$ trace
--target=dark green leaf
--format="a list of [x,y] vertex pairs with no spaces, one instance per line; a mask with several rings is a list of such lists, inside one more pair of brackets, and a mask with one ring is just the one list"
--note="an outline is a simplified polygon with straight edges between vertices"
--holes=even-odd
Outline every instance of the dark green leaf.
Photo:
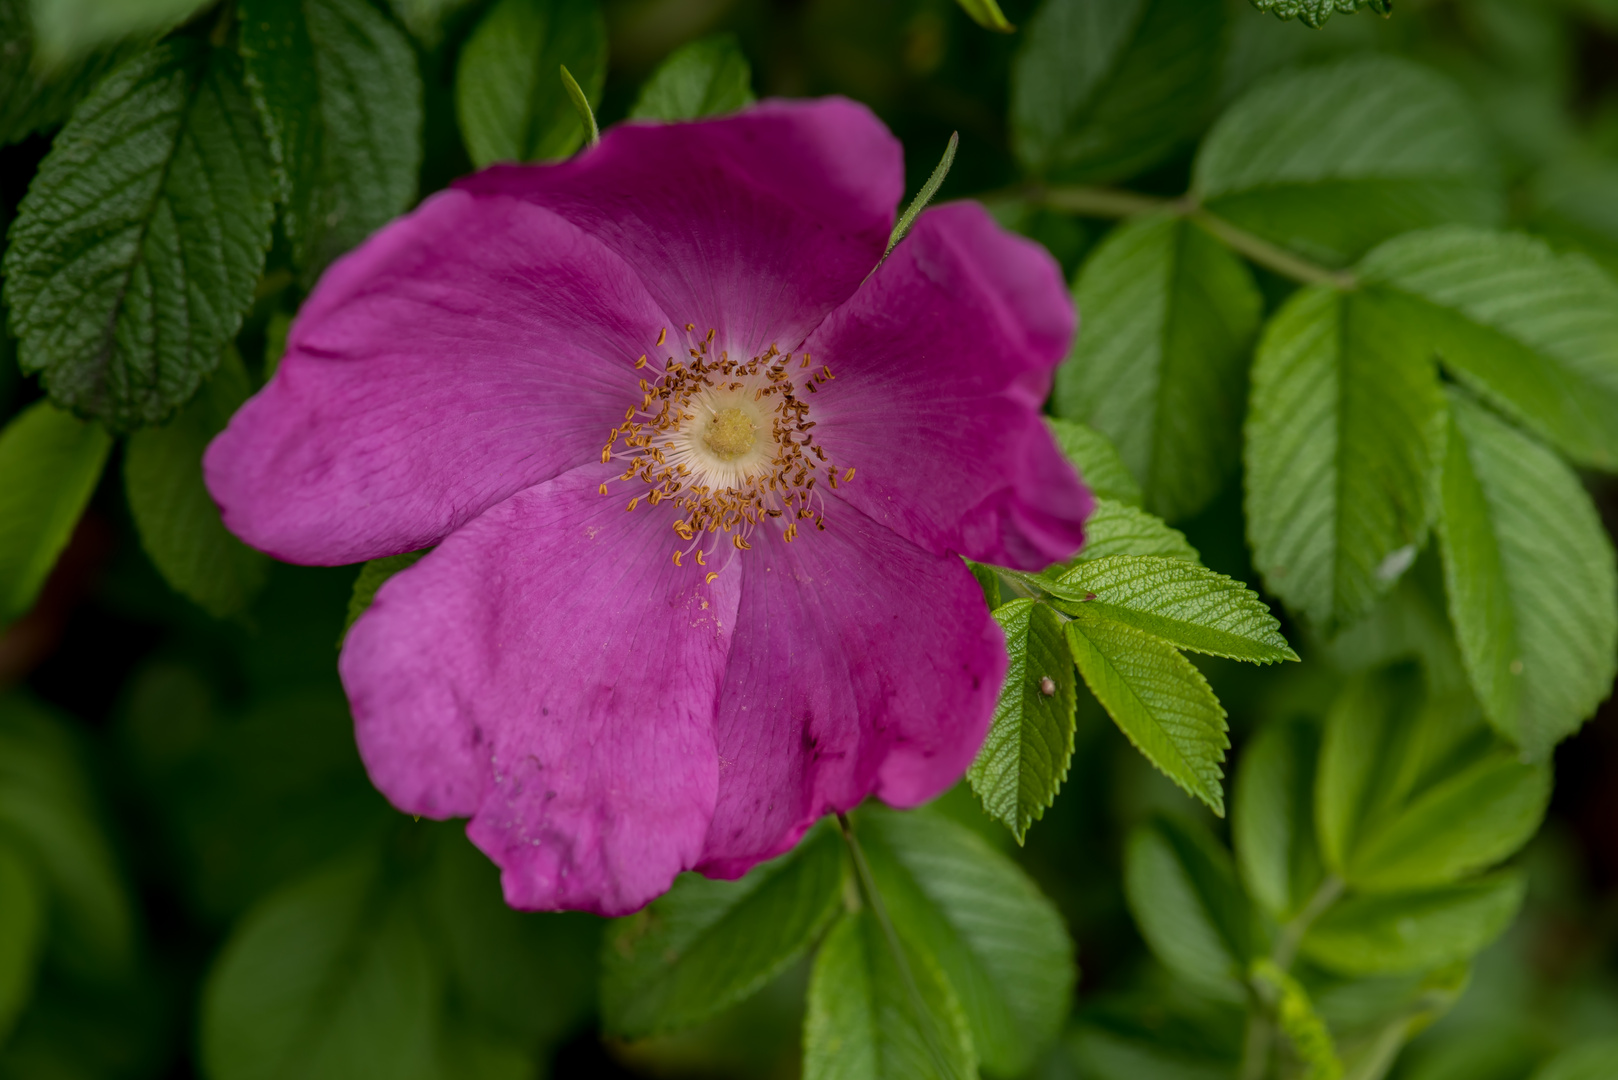
[[1068,419],[1047,418],[1047,424],[1064,454],[1079,472],[1082,479],[1098,500],[1106,500],[1132,507],[1140,507],[1144,498],[1140,486],[1111,441],[1097,430],[1084,423]]
[[1246,423],[1247,517],[1254,562],[1270,591],[1324,630],[1335,631],[1358,619],[1400,578],[1425,540],[1436,501],[1436,481],[1444,434],[1444,404],[1430,350],[1404,332],[1397,316],[1371,297],[1319,286],[1295,294],[1267,326],[1254,364],[1252,406]]
[[430,548],[371,560],[364,564],[355,580],[348,607],[344,629],[345,633],[371,606],[380,587],[395,574],[412,566],[426,554]]
[[1414,893],[1349,897],[1340,901],[1313,923],[1302,940],[1301,951],[1305,956],[1330,970],[1353,975],[1412,972],[1471,957],[1491,942],[1511,923],[1522,901],[1525,885],[1519,874],[1506,874]]
[[971,1035],[959,1001],[933,960],[923,950],[900,938],[911,980],[905,978],[875,915],[867,908],[843,917],[832,930],[819,952],[811,975],[804,1029],[804,1080],[966,1080],[976,1074]]
[[1000,607],[1003,602],[1000,579],[992,566],[967,561],[968,567],[981,588],[987,605],[991,611]]
[[1205,988],[1233,995],[1244,982],[1251,950],[1251,915],[1228,853],[1201,827],[1163,816],[1132,830],[1125,850],[1124,885],[1131,913],[1155,956],[1175,973]]
[[1083,322],[1072,352],[1057,374],[1054,404],[1057,414],[1086,422],[1109,437],[1145,491],[1145,507],[1169,521],[1192,516],[1217,494],[1237,465],[1248,355],[1260,321],[1261,298],[1244,263],[1200,227],[1178,216],[1163,214],[1137,219],[1114,230],[1084,265],[1073,292]]
[[1046,180],[1060,182],[1104,182],[1128,177],[1160,161],[1199,131],[1216,90],[1225,28],[1224,5],[1197,0],[1047,0],[1030,20],[1013,71],[1011,109],[1014,151],[1026,169]]
[[416,39],[429,49],[434,49],[442,42],[447,25],[461,12],[472,5],[473,0],[389,0],[389,4],[395,16]]
[[1400,58],[1363,54],[1328,65],[1283,73],[1254,86],[1220,118],[1200,148],[1194,169],[1193,190],[1207,209],[1247,231],[1328,265],[1344,265],[1388,237],[1405,231],[1448,222],[1492,224],[1504,217],[1502,191],[1490,139],[1459,89],[1442,76]]
[[238,923],[215,961],[202,995],[200,1045],[203,1068],[213,1080],[341,1080],[363,1076],[416,1080],[434,1077],[441,973],[420,930],[410,895],[383,877],[373,856],[355,856],[269,896]]
[[65,64],[48,64],[36,54],[28,0],[0,0],[0,147],[62,123],[75,103],[88,93],[97,81],[135,51],[132,47],[96,53]]
[[252,391],[239,355],[230,347],[220,367],[193,400],[165,426],[140,429],[129,438],[124,459],[126,494],[143,546],[168,583],[218,618],[242,613],[263,585],[267,570],[267,558],[236,540],[226,529],[203,482],[202,457],[210,441],[219,433]]
[[1533,178],[1529,190],[1534,229],[1550,238],[1558,247],[1569,246],[1583,251],[1595,259],[1611,274],[1618,276],[1618,161],[1591,155],[1574,157],[1554,163]]
[[1236,1073],[1242,1049],[1243,1014],[1230,1003],[1183,995],[1167,1000],[1159,994],[1105,998],[1087,1005],[1067,1043],[1086,1080],[1230,1080]]
[[1283,20],[1298,18],[1311,27],[1318,28],[1324,25],[1334,11],[1350,14],[1365,6],[1384,16],[1389,16],[1392,8],[1392,0],[1250,0],[1256,9],[1268,12]]
[[611,1033],[635,1037],[691,1026],[750,996],[802,954],[836,914],[842,899],[845,865],[841,841],[834,829],[822,826],[789,855],[754,869],[740,881],[730,882],[689,875],[679,878],[672,890],[643,911],[616,923],[603,950],[601,1001],[604,1027]]
[[1618,328],[1618,284],[1581,255],[1555,255],[1543,242],[1524,236],[1453,227],[1403,237],[1384,245],[1368,256],[1358,271],[1382,304],[1398,316],[1403,334],[1421,340],[1460,380],[1582,464],[1618,472]]
[[98,481],[112,443],[101,424],[81,421],[42,400],[11,420],[0,433],[0,626],[30,611],[45,580],[68,541]]
[[29,853],[0,830],[0,1045],[4,1045],[17,1018],[32,996],[38,964],[43,948],[47,924],[48,894]]
[[606,35],[604,22],[594,0],[500,0],[487,12],[461,52],[456,71],[456,111],[469,154],[479,168],[498,161],[540,161],[562,159],[580,146],[586,135],[558,73],[564,64],[579,84],[591,106],[599,104],[606,67]]
[[1315,839],[1313,792],[1319,738],[1311,727],[1295,723],[1272,723],[1261,730],[1244,748],[1235,779],[1231,820],[1233,842],[1241,877],[1249,894],[1280,921],[1300,911],[1315,893],[1324,872]]
[[677,49],[664,60],[643,85],[636,101],[628,114],[630,119],[689,120],[737,111],[755,100],[751,87],[751,68],[734,35],[726,33],[692,42]]
[[1579,1043],[1561,1052],[1534,1073],[1532,1080],[1618,1080],[1618,1037],[1609,1036]]
[[1006,1076],[1023,1074],[1056,1035],[1068,1011],[1075,977],[1072,945],[1057,911],[1021,869],[966,828],[930,812],[897,813],[872,806],[860,812],[855,822],[879,890],[891,917],[917,949],[935,961],[966,1015],[974,1048],[985,1069]]
[[1060,619],[1048,606],[1028,599],[1013,599],[993,612],[1005,633],[1010,665],[987,737],[966,777],[989,815],[1005,823],[1021,843],[1030,824],[1048,808],[1066,777],[1073,746],[1075,718],[1075,675]]
[[1081,614],[1066,625],[1070,649],[1088,686],[1132,743],[1160,770],[1182,788],[1221,815],[1224,807],[1221,763],[1229,744],[1225,713],[1199,670],[1170,644],[1130,626]]
[[413,202],[422,158],[423,89],[412,46],[403,32],[365,0],[241,0],[240,46],[250,86],[274,154],[285,230],[306,282],[312,282],[324,267],[405,209]]
[[1128,625],[1182,649],[1256,663],[1267,663],[1299,659],[1279,632],[1279,625],[1266,604],[1238,580],[1183,560],[1151,556],[1121,555],[1079,561],[1059,574],[1044,578],[1041,583],[1064,602],[1057,605],[1068,611]]
[[232,52],[177,37],[131,59],[106,78],[79,106],[55,140],[19,210],[5,258],[6,297],[24,371],[43,371],[42,381],[56,402],[124,429],[161,421],[195,392],[241,324],[268,247],[273,213],[269,161]]
[[1543,757],[1557,741],[1574,731],[1609,693],[1618,661],[1618,574],[1612,545],[1579,478],[1550,450],[1462,396],[1452,395],[1453,422],[1443,480],[1443,516],[1440,532],[1450,610],[1466,669],[1489,722],[1533,757]]
[[182,23],[206,4],[209,0],[33,0],[31,6],[40,57],[51,67],[80,59],[93,50],[125,38],[154,38]]

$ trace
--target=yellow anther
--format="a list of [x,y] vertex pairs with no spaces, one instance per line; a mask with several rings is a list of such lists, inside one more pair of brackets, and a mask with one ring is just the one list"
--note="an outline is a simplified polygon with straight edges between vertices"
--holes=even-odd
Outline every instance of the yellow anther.
[[636,509],[639,501],[639,496],[631,499],[625,511],[632,511]]
[[732,540],[734,546],[739,550],[750,550],[750,546],[742,536],[738,535],[733,535]]
[[706,576],[705,583],[710,584],[719,576],[717,572],[709,572]]
[[608,495],[608,484],[604,482],[599,487],[599,493],[602,495]]
[[647,357],[644,353],[634,365],[636,369],[641,369],[645,367],[647,363]]
[[698,565],[705,565],[704,554],[703,550],[699,548],[696,554],[696,560]]
[[655,345],[660,347],[665,343],[667,331],[666,328],[661,328],[657,339]]
[[673,563],[676,567],[681,566],[682,552],[678,549],[673,552]]

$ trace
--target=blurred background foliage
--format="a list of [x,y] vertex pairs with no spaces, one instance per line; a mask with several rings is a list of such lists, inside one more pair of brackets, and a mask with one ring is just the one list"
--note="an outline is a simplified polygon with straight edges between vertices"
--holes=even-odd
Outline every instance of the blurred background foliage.
[[[395,814],[365,781],[334,666],[356,572],[245,561],[224,577],[240,595],[207,580],[180,596],[143,546],[125,486],[166,447],[120,442],[36,603],[0,636],[0,1078],[23,1080],[204,1076],[779,1077],[797,1075],[809,964],[797,960],[757,996],[693,1030],[636,1041],[602,1040],[595,1016],[602,923],[589,917],[517,915],[501,905],[495,870],[449,825]],[[1406,56],[1451,79],[1481,123],[1505,179],[1504,219],[1618,272],[1618,4],[1610,0],[1398,0],[1391,18],[1338,13],[1317,30],[1259,13],[1245,0],[1208,0],[1175,28],[1207,70],[1195,100],[1167,99],[1115,158],[1065,177],[1171,198],[1189,189],[1194,147],[1222,109],[1269,74],[1357,52]],[[1018,157],[1042,154],[1011,91],[1016,66],[1072,63],[1030,0],[1001,5],[1016,33],[988,33],[950,0],[605,0],[598,67],[578,72],[604,126],[633,112],[649,75],[682,44],[733,33],[759,96],[845,94],[870,104],[904,142],[912,192],[925,180],[953,131],[961,145],[940,197],[988,196],[1003,221],[1045,244],[1072,276],[1114,224],[1030,198]],[[1391,1074],[1403,1080],[1568,1080],[1614,1076],[1618,1029],[1618,711],[1611,703],[1554,753],[1556,786],[1544,825],[1516,861],[1528,881],[1522,914],[1463,980],[1408,990],[1459,999],[1409,1045]],[[1229,836],[1230,825],[1190,801],[1125,742],[1089,695],[1079,695],[1072,764],[1061,794],[1019,847],[962,786],[938,808],[1023,866],[1056,905],[1076,943],[1082,971],[1067,1034],[1031,1068],[1039,1077],[1199,1078],[1230,1074],[1206,1063],[1239,1053],[1241,1014],[1193,994],[1152,957],[1125,900],[1125,836],[1164,810]],[[1351,672],[1445,639],[1446,629],[1388,630],[1443,587],[1429,551],[1364,629],[1328,644],[1287,623],[1305,663],[1268,669],[1197,659],[1229,714],[1236,775],[1257,731],[1292,720],[1319,723]],[[370,15],[405,27],[421,76],[420,194],[508,152],[483,142],[456,91],[458,58],[481,48],[496,65],[506,29],[488,29],[496,0],[395,0]],[[0,149],[0,224],[13,219],[68,104],[133,48],[119,36],[193,18],[205,36],[221,16],[183,2],[120,24],[117,4],[41,0],[33,33],[62,56],[61,103],[43,103],[33,132]],[[231,357],[241,389],[209,384],[225,416],[274,362],[313,263],[296,252],[323,239],[315,228],[292,236],[281,222]],[[1239,475],[1226,471],[1188,515],[1167,511],[1210,567],[1253,583]],[[0,335],[0,417],[16,417],[42,394],[17,368],[15,342]],[[1297,287],[1263,265],[1255,270],[1267,316]],[[1610,534],[1618,523],[1618,485],[1585,475]],[[1316,1005],[1351,1028],[1356,1002],[1343,995]],[[0,50],[18,47],[21,7],[9,3]],[[584,136],[568,132],[522,155],[568,153]],[[536,87],[548,110],[567,116],[559,89]],[[1055,149],[1034,167],[1062,173]]]

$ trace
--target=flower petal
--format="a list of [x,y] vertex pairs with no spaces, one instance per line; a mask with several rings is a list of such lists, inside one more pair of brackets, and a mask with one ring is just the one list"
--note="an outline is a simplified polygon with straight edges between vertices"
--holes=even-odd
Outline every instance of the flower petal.
[[497,166],[458,182],[466,190],[512,194],[546,206],[595,235],[636,269],[657,301],[679,323],[717,329],[721,347],[746,357],[774,343],[791,350],[834,307],[848,298],[881,257],[904,181],[901,146],[867,108],[845,99],[827,98],[808,102],[768,101],[729,117],[676,125],[632,123],[612,127],[596,148],[556,167]]
[[650,506],[626,515],[621,500],[599,496],[596,487],[612,470],[592,464],[515,495],[451,535],[422,561],[388,581],[348,636],[339,667],[355,714],[358,744],[373,781],[401,810],[436,818],[472,814],[468,835],[502,867],[506,899],[520,909],[576,908],[617,915],[634,910],[667,889],[676,874],[698,862],[719,784],[712,721],[739,594],[737,575],[722,575],[709,587],[699,569],[671,565],[670,515]]
[[1076,552],[1093,500],[1039,417],[1055,367],[1064,358],[1077,322],[1058,267],[1043,248],[1003,232],[976,203],[955,203],[929,210],[851,300],[832,314],[803,346],[835,376],[812,399],[818,437],[839,466],[856,468],[856,480],[836,490],[843,499],[932,552],[956,551],[973,559],[1035,571]]
[[790,847],[823,813],[850,809],[871,793],[896,806],[912,806],[942,793],[962,776],[985,737],[1007,665],[1004,640],[970,572],[958,557],[931,555],[855,511],[844,509],[825,532],[809,532],[790,545],[768,526],[753,533],[752,549],[739,558],[744,581],[717,723],[720,777],[718,801],[699,870],[730,878]]
[[576,227],[544,209],[510,198],[453,191],[435,196],[373,237],[326,273],[292,327],[286,354],[269,385],[240,410],[204,458],[205,476],[229,529],[251,544],[289,562],[341,564],[428,546],[502,498],[597,457],[610,429],[638,397],[633,361],[652,347],[665,317],[621,259]]

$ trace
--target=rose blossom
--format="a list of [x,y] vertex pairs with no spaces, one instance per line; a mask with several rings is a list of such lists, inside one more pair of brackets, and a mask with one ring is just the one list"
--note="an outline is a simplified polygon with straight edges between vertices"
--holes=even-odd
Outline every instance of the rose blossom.
[[819,816],[875,796],[908,807],[941,793],[961,776],[983,739],[1007,665],[1002,636],[961,556],[1033,571],[1075,552],[1092,501],[1038,415],[1076,321],[1057,266],[1039,246],[1004,233],[972,202],[930,209],[879,267],[904,182],[900,145],[863,106],[834,100],[764,103],[730,118],[683,124],[626,124],[563,165],[492,167],[427,200],[329,269],[302,308],[275,376],[208,449],[205,477],[230,529],[254,546],[291,563],[343,564],[437,545],[421,562],[388,580],[348,635],[339,664],[370,777],[400,810],[431,817],[469,816],[468,835],[502,867],[506,900],[516,907],[629,912],[662,892],[685,868],[727,878],[788,849]]

